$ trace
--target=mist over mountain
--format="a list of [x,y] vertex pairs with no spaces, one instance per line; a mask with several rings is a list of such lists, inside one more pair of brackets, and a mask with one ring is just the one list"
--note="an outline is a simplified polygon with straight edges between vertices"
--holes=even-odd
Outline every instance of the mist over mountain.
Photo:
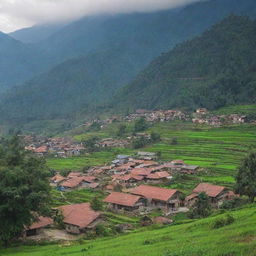
[[[231,13],[247,15],[256,17],[256,2],[252,0],[241,1],[237,0],[212,0],[195,3],[182,8],[150,13],[141,13],[98,16],[84,18],[62,28],[44,40],[31,45],[25,45],[25,48],[30,47],[43,54],[42,58],[33,53],[31,58],[27,53],[29,63],[33,63],[33,59],[37,60],[37,65],[31,65],[36,69],[34,78],[20,86],[10,90],[0,98],[0,106],[2,122],[23,123],[35,120],[48,119],[68,118],[83,112],[91,113],[90,109],[94,109],[107,103],[116,91],[130,83],[153,59],[170,50],[177,44],[190,39],[204,31]],[[165,95],[176,88],[159,87],[158,91]],[[138,97],[142,101],[147,101],[143,94],[134,96],[134,101]],[[49,69],[49,71],[39,75],[38,66],[41,71]],[[120,108],[126,108],[129,104],[121,105],[118,99]],[[128,92],[127,97],[133,92]],[[156,107],[161,106],[157,102]],[[170,107],[176,104],[169,104]],[[175,98],[177,94],[172,94]]]
[[44,40],[49,37],[53,34],[55,33],[65,26],[65,24],[51,24],[47,25],[40,25],[22,29],[9,33],[9,36],[13,37],[13,38],[26,44],[39,43],[39,42]]

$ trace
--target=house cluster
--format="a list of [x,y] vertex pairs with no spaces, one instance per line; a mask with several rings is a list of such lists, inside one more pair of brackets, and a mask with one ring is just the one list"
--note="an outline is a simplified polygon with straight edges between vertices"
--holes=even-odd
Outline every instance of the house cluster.
[[[116,159],[108,166],[102,166],[92,167],[84,173],[80,172],[70,172],[66,178],[57,173],[50,180],[51,185],[62,191],[67,191],[84,188],[99,189],[107,194],[103,200],[108,210],[117,213],[147,216],[147,214],[154,210],[160,210],[166,216],[180,212],[187,211],[192,208],[199,198],[202,192],[206,193],[210,199],[210,203],[213,208],[217,208],[226,200],[233,199],[236,195],[226,187],[203,183],[196,186],[190,195],[186,196],[179,190],[160,187],[159,185],[164,185],[166,181],[172,180],[172,176],[176,173],[194,174],[200,170],[198,166],[189,165],[185,164],[183,160],[174,160],[170,162],[161,163],[157,163],[155,154],[150,152],[138,152],[137,157],[132,157],[124,155],[118,155]],[[39,217],[37,221],[27,228],[25,232],[27,236],[38,234],[47,227],[51,227],[55,225],[56,216],[62,215],[66,232],[73,234],[78,234],[93,230],[99,223],[104,222],[104,217],[102,213],[93,210],[89,203],[80,203],[61,206],[53,210],[52,218]],[[164,217],[159,217],[155,222],[167,223],[171,223],[171,220]]]
[[179,110],[157,110],[153,111],[141,109],[137,109],[136,112],[125,117],[125,120],[128,121],[133,121],[142,117],[145,118],[146,121],[151,122],[162,122],[176,120],[187,120],[189,119],[187,115],[183,112]]
[[85,150],[84,146],[80,143],[77,143],[73,141],[69,138],[61,138],[63,137],[57,138],[50,138],[38,136],[34,136],[30,135],[28,136],[24,136],[25,148],[25,149],[33,152],[37,155],[41,157],[47,155],[53,155],[56,157],[63,157],[63,158],[67,157],[78,156]]
[[[184,201],[183,193],[175,189],[171,189],[142,184],[131,189],[120,192],[110,191],[103,201],[107,204],[108,210],[118,213],[124,213],[144,215],[153,210],[161,210],[166,215],[173,214],[191,208],[197,201],[200,193],[205,192],[210,199],[210,203],[213,208],[218,208],[224,201],[233,199],[236,195],[231,191],[223,186],[219,186],[206,183],[200,183],[193,191],[191,195],[187,196]],[[104,221],[104,217],[102,213],[98,211],[94,211],[89,203],[81,203],[79,204],[74,204],[61,206],[53,210],[52,218],[46,217],[39,217],[35,223],[25,229],[24,236],[33,236],[41,233],[45,228],[54,226],[54,218],[56,221],[56,216],[63,215],[63,222],[66,232],[73,234],[87,233],[86,232],[94,229],[100,223]],[[163,217],[156,218],[156,223],[170,224],[172,221]]]
[[207,109],[203,108],[199,108],[201,109],[197,109],[195,113],[193,115],[192,122],[196,124],[205,124],[213,126],[218,127],[224,124],[242,124],[247,122],[247,117],[244,115],[235,114],[225,115],[214,115],[209,113]]
[[64,177],[58,173],[50,179],[51,186],[56,186],[56,188],[61,191],[66,191],[84,188],[101,189],[105,186],[108,191],[114,190],[116,186],[126,189],[142,184],[157,184],[170,182],[175,174],[195,174],[200,170],[199,166],[186,164],[183,160],[174,160],[170,162],[159,163],[155,160],[157,157],[155,153],[149,152],[138,152],[136,158],[125,155],[118,155],[116,159],[112,161],[111,166],[92,167],[84,173],[80,172],[70,172],[67,177]]
[[50,178],[50,183],[51,185],[56,187],[59,191],[68,191],[77,189],[86,188],[95,189],[99,187],[99,178],[95,176],[88,175],[81,172],[70,172],[66,178],[58,173],[54,176],[55,177]]
[[53,209],[52,218],[40,216],[31,226],[25,228],[23,235],[27,237],[41,234],[47,228],[53,228],[58,224],[55,221],[57,216],[63,216],[63,224],[66,232],[73,234],[77,234],[84,233],[95,228],[99,223],[103,221],[103,217],[102,212],[94,211],[89,203],[82,203],[78,204],[74,204],[61,206],[57,208]]

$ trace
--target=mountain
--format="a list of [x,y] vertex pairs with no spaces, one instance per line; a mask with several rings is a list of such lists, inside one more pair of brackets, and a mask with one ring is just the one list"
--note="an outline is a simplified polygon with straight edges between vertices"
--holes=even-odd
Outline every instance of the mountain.
[[171,51],[162,55],[154,60],[143,72],[141,72],[133,82],[124,88],[115,96],[112,104],[115,109],[129,109],[144,108],[148,109],[161,108],[171,108],[180,107],[192,109],[196,107],[205,107],[212,109],[235,104],[252,103],[256,103],[256,77],[255,73],[256,67],[256,21],[244,16],[239,16],[231,15],[198,37],[178,45]]
[[46,60],[45,57],[46,55],[42,52],[31,46],[22,43],[14,39],[6,34],[0,32],[0,92],[6,89],[8,86],[18,84],[26,81],[27,80],[32,78],[44,64]]
[[34,43],[38,43],[46,39],[57,32],[59,30],[64,27],[65,24],[49,24],[45,25],[38,25],[31,27],[22,29],[9,33],[8,35],[17,40],[22,42],[26,44],[30,43],[30,44]]
[[[116,91],[132,81],[140,71],[144,69],[154,58],[171,49],[178,43],[196,36],[232,12],[237,13],[244,13],[256,17],[256,2],[252,0],[210,0],[189,5],[183,8],[151,13],[124,14],[109,16],[98,16],[82,19],[65,27],[41,42],[32,46],[46,53],[51,59],[51,65],[58,64],[48,72],[35,77],[18,88],[14,88],[0,98],[1,121],[18,123],[44,119],[67,118],[80,113],[91,114],[91,109],[106,103]],[[166,94],[163,89],[162,94]]]

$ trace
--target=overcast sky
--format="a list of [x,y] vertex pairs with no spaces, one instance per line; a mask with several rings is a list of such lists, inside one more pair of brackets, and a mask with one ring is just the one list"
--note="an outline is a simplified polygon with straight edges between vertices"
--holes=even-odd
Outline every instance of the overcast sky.
[[0,0],[0,31],[9,32],[25,27],[29,27],[36,24],[52,23],[66,21],[71,21],[87,15],[106,13],[114,14],[118,13],[141,12],[141,11],[146,12],[176,7],[186,4],[198,1],[200,0]]

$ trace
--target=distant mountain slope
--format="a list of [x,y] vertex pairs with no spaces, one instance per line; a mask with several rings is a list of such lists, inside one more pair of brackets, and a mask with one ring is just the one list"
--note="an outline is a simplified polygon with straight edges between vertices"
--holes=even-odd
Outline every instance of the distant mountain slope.
[[133,82],[121,90],[116,96],[113,101],[113,106],[125,109],[146,108],[150,109],[155,108],[161,108],[184,107],[188,108],[205,107],[212,109],[232,104],[247,103],[256,103],[256,30],[256,22],[246,17],[232,15],[227,18],[207,31],[201,36],[194,39],[178,45],[171,51],[154,60]]
[[[111,16],[86,18],[65,27],[41,43],[34,45],[51,56],[51,64],[66,61],[48,72],[36,77],[19,88],[10,91],[0,98],[1,122],[27,122],[33,120],[61,118],[88,111],[91,115],[91,109],[106,102],[115,91],[128,83],[156,57],[165,51],[172,49],[176,44],[201,33],[210,26],[224,17],[231,12],[248,14],[254,17],[256,8],[256,0],[209,0],[190,5],[185,8],[145,14],[126,14]],[[160,91],[165,96],[165,90]]]
[[87,17],[66,26],[62,29],[37,45],[46,51],[58,61],[60,61],[94,52],[100,50],[105,50],[124,42],[131,48],[140,48],[142,52],[146,48],[151,48],[151,56],[156,57],[162,52],[170,50],[175,44],[202,32],[231,13],[235,13],[241,15],[249,15],[256,16],[256,0],[208,0],[191,4],[183,8],[149,13],[119,14],[121,15]]
[[53,34],[55,33],[63,27],[64,27],[64,24],[48,24],[50,25],[45,25],[35,26],[18,30],[8,34],[15,39],[20,41],[24,43],[38,43],[43,40],[44,40],[49,37]]
[[6,34],[0,32],[0,92],[10,85],[21,83],[28,79],[31,79],[44,64],[46,60],[45,58],[45,54],[31,46],[26,45],[12,38]]

